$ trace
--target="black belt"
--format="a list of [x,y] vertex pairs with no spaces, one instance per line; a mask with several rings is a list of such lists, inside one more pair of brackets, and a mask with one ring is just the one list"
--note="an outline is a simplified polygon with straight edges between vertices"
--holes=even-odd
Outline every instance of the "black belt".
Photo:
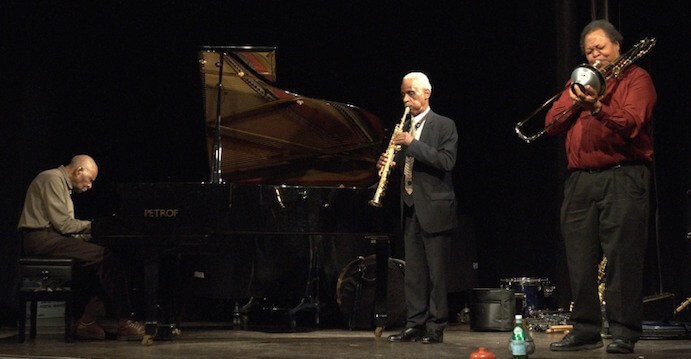
[[650,165],[650,162],[643,160],[638,160],[634,161],[625,161],[612,166],[599,168],[583,169],[576,169],[572,171],[581,171],[591,173],[598,173],[609,170],[612,170],[627,166],[646,165]]

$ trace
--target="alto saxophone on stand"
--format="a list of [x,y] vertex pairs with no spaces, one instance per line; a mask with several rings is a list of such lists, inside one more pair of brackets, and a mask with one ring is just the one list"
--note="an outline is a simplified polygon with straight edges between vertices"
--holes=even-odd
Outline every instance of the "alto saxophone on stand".
[[381,199],[385,194],[392,162],[395,155],[402,147],[393,143],[393,139],[398,133],[402,132],[406,119],[406,118],[410,111],[410,107],[405,107],[404,113],[400,121],[394,129],[388,146],[385,152],[387,157],[384,164],[379,171],[379,181],[374,196],[368,203],[375,207],[382,207]]

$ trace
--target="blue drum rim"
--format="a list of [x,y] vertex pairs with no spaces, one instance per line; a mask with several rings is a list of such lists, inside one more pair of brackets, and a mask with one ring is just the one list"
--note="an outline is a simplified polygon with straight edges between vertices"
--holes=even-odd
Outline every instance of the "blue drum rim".
[[549,279],[545,278],[529,277],[516,277],[514,278],[509,278],[501,279],[500,282],[501,284],[507,283],[510,285],[514,283],[518,284],[533,283],[537,284],[550,283]]

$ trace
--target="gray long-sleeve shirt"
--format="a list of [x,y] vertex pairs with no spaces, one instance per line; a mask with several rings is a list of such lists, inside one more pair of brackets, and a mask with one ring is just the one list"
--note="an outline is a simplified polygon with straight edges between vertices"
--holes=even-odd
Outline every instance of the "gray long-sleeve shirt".
[[73,202],[71,198],[72,186],[64,166],[41,172],[31,183],[27,191],[23,209],[18,225],[18,229],[34,229],[51,228],[62,234],[89,233],[91,229],[91,222],[89,221],[75,219]]

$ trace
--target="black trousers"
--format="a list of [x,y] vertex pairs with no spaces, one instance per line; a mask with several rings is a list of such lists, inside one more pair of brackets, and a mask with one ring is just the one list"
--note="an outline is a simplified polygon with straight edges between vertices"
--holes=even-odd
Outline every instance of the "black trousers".
[[571,318],[574,322],[574,334],[587,338],[599,337],[602,324],[601,306],[599,301],[597,280],[599,264],[603,253],[607,258],[604,298],[610,334],[615,338],[624,338],[636,342],[642,333],[642,288],[644,259],[648,233],[650,186],[650,169],[644,165],[629,165],[598,171],[575,171],[567,178],[565,186],[565,197],[561,210],[561,226],[564,239],[574,305]]
[[79,266],[76,275],[77,279],[73,289],[77,295],[79,304],[89,304],[83,311],[79,305],[74,314],[79,317],[84,310],[91,317],[97,317],[98,305],[91,308],[91,304],[98,304],[90,299],[96,295],[105,303],[107,311],[119,318],[128,318],[131,314],[131,308],[126,275],[123,267],[108,249],[102,246],[69,236],[65,236],[52,230],[23,232],[23,248],[26,255],[34,255],[72,258],[76,260]]
[[437,331],[443,331],[448,322],[447,274],[450,251],[451,232],[435,233],[429,233],[422,231],[413,207],[406,207],[404,212],[405,275],[404,279],[405,297],[407,312],[407,320],[406,327],[412,327]]

